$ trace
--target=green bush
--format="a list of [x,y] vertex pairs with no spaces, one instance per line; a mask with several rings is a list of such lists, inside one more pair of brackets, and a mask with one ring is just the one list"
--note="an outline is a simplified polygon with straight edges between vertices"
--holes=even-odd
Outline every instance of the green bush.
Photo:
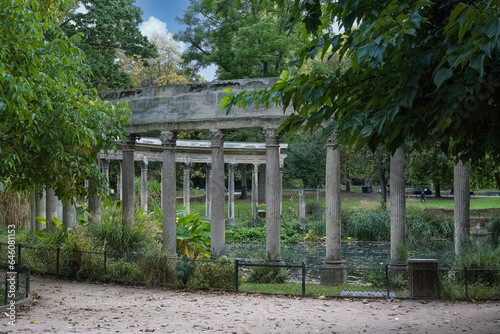
[[389,284],[389,288],[394,289],[401,289],[408,288],[409,284],[407,279],[405,276],[406,272],[400,272],[394,271],[389,273],[388,278],[385,271],[386,270],[370,270],[365,272],[363,276],[363,280],[368,283],[377,288],[383,289],[387,289],[387,281]]
[[148,288],[159,287],[164,287],[168,286],[175,287],[179,285],[178,281],[175,275],[175,265],[177,260],[166,257],[163,253],[161,249],[159,249],[146,256],[142,257],[137,260],[137,264],[139,267],[142,274],[142,279]]
[[348,237],[359,240],[374,241],[390,241],[390,217],[388,212],[384,210],[363,210],[361,211],[353,211],[347,220],[342,226],[343,229],[342,234],[344,238],[348,238]]
[[107,263],[107,269],[106,274],[107,278],[115,281],[128,282],[134,282],[141,281],[142,277],[140,268],[136,263],[132,262],[125,261],[124,259],[119,259],[115,262]]
[[284,269],[273,267],[259,266],[253,268],[246,280],[248,283],[271,284],[281,284],[286,282],[288,278],[288,272]]
[[488,224],[487,228],[489,232],[490,232],[492,236],[493,244],[495,247],[499,244],[500,232],[500,215],[496,215]]
[[208,288],[228,290],[232,290],[234,282],[234,264],[231,259],[224,256],[216,261],[196,261],[196,265],[193,277],[188,284],[188,286],[196,288],[203,288],[208,289]]

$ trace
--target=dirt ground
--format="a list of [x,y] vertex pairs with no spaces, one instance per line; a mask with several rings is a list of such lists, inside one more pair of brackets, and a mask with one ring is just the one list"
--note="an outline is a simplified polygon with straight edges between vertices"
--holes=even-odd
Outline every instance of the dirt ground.
[[76,282],[33,276],[31,290],[35,298],[31,305],[17,311],[15,327],[8,325],[5,314],[1,315],[0,333],[193,333],[205,332],[230,333],[464,333],[500,333],[500,302],[483,303],[461,302],[341,299],[337,300],[324,299],[235,294],[157,290],[98,283]]

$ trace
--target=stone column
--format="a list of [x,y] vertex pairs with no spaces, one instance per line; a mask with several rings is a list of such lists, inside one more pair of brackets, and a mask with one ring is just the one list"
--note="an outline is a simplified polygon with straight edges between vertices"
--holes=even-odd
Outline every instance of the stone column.
[[266,204],[266,165],[264,164],[260,164],[262,165],[259,165],[258,191],[259,191],[258,196],[258,203],[261,204]]
[[134,162],[134,153],[136,141],[139,136],[132,134],[127,136],[127,140],[122,150],[123,154],[122,171],[123,169],[122,190],[123,194],[122,207],[123,212],[122,219],[122,224],[125,226],[133,226],[135,219],[135,186],[134,179],[135,175]]
[[280,248],[280,225],[281,221],[280,216],[280,210],[279,206],[280,202],[279,195],[280,195],[279,146],[279,140],[275,135],[276,128],[266,128],[264,131],[266,143],[266,229],[266,248],[268,261],[273,262],[277,262],[281,261]]
[[455,254],[460,257],[463,253],[463,248],[470,236],[470,199],[469,180],[468,167],[461,159],[454,167],[454,222],[455,226],[454,230],[455,250]]
[[[46,198],[45,189],[36,186],[35,191],[36,196],[35,199],[36,213],[36,217],[39,217],[46,218]],[[37,231],[41,230],[45,227],[38,220],[36,221],[35,230]]]
[[228,224],[233,227],[236,227],[235,213],[234,210],[235,202],[234,204],[235,188],[235,182],[234,178],[235,170],[235,164],[229,164],[228,167],[228,220]]
[[326,147],[326,162],[325,195],[326,199],[325,203],[326,207],[326,250],[325,265],[321,272],[321,284],[330,285],[337,285],[345,283],[347,279],[347,272],[341,256],[341,199],[340,194],[341,190],[340,171],[340,151],[334,148],[335,137],[333,135],[328,141]]
[[404,150],[401,145],[391,157],[390,162],[390,178],[391,230],[391,253],[390,266],[397,268],[398,267],[406,265],[404,255],[406,246],[405,231],[405,181],[404,179],[405,171]]
[[299,220],[303,223],[307,222],[306,221],[306,203],[304,193],[301,189],[301,191],[299,191]]
[[102,205],[101,200],[99,196],[97,187],[94,183],[89,181],[88,184],[88,205],[89,223],[101,224],[101,207]]
[[70,202],[72,201],[67,201],[64,203],[63,210],[63,228],[66,229],[74,227],[76,223],[76,210],[75,206]]
[[207,162],[206,167],[206,182],[205,186],[206,196],[206,200],[205,215],[205,219],[208,221],[212,220],[211,219],[211,207],[210,194],[211,196],[210,189],[211,176],[212,164]]
[[282,216],[283,208],[282,209],[283,197],[283,179],[284,167],[281,163],[280,166],[280,177],[279,179],[280,183],[279,187],[280,189],[279,200],[280,216]]
[[224,170],[224,155],[223,151],[224,133],[219,130],[211,130],[212,163],[212,170],[210,186],[211,196],[210,194],[211,206],[211,253],[214,258],[218,258],[224,254],[225,242],[225,193]]
[[141,210],[146,211],[148,211],[148,161],[146,157],[145,156],[143,160],[141,163],[141,189],[140,193],[141,199]]
[[165,131],[161,133],[161,138],[163,154],[163,160],[161,186],[162,190],[162,206],[163,218],[162,222],[163,226],[163,243],[166,254],[172,256],[176,256],[176,172],[175,158],[176,136],[175,132]]
[[107,158],[101,160],[102,173],[103,173],[106,179],[106,183],[104,186],[104,194],[107,195],[109,194],[109,170],[110,160]]
[[33,189],[33,190],[30,196],[30,231],[32,232],[36,232],[37,221],[36,216],[37,216],[36,211],[36,198],[37,194],[36,193],[36,189]]
[[46,231],[51,233],[56,231],[56,227],[54,222],[53,220],[53,216],[57,218],[61,218],[57,216],[57,205],[58,199],[55,194],[53,188],[52,188],[48,186],[46,188]]
[[117,187],[116,194],[118,200],[120,200],[123,198],[122,195],[122,162],[120,159],[119,164],[119,170],[117,174],[117,178],[116,187]]
[[259,187],[258,189],[259,182],[258,173],[259,167],[258,163],[253,165],[252,174],[252,203],[251,201],[252,207],[252,221],[256,221],[258,217],[258,203],[259,205],[258,199]]
[[183,172],[183,205],[185,209],[185,213],[186,215],[190,213],[190,171],[191,163],[188,162],[183,164],[184,169]]

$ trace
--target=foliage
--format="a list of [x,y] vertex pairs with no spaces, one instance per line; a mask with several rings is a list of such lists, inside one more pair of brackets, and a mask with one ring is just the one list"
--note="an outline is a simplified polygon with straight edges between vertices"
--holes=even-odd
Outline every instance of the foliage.
[[[52,221],[54,222],[55,228],[54,232],[48,232],[46,228],[32,233],[33,236],[38,240],[40,245],[44,247],[54,248],[59,247],[64,244],[65,241],[72,229],[63,229],[62,222],[54,216],[52,216]],[[35,217],[42,225],[46,226],[46,218],[40,217]]]
[[359,240],[384,241],[390,240],[390,217],[388,212],[384,210],[358,210],[360,211],[355,211],[350,214],[346,222],[341,225],[343,229],[342,234],[344,238],[349,237]]
[[127,226],[122,224],[122,211],[120,207],[116,206],[103,206],[102,211],[102,218],[100,224],[95,224],[87,223],[87,232],[97,249],[104,250],[110,253],[121,255],[129,254],[135,252],[144,252],[157,246],[157,236],[159,232],[153,220],[142,212],[136,213],[135,222],[132,226]]
[[253,268],[246,280],[246,282],[251,283],[274,284],[278,284],[285,283],[288,278],[288,273],[285,269],[281,269],[276,267],[258,266]]
[[134,262],[130,262],[123,259],[117,259],[119,260],[107,264],[107,270],[106,275],[109,279],[122,282],[126,281],[135,282],[141,281],[142,279],[141,271],[138,265]]
[[215,261],[196,261],[195,271],[191,280],[188,285],[196,288],[232,290],[234,282],[234,265],[231,259],[224,256]]
[[487,227],[489,232],[492,234],[493,243],[495,247],[498,246],[499,242],[500,234],[500,215],[497,215],[489,222]]
[[120,66],[116,61],[119,54],[134,58],[137,62],[142,62],[139,58],[147,59],[156,57],[157,53],[154,45],[150,43],[146,37],[142,35],[138,28],[142,20],[141,16],[142,12],[140,8],[134,5],[134,0],[92,0],[79,3],[84,7],[84,12],[76,11],[76,7],[66,12],[60,25],[62,31],[69,36],[80,36],[81,40],[80,48],[85,54],[87,63],[93,75],[86,77],[91,86],[100,91],[127,88],[131,88],[131,82],[128,74],[120,70]]
[[285,67],[286,61],[291,58],[292,51],[298,43],[297,35],[293,33],[288,36],[281,35],[281,27],[286,22],[287,11],[279,10],[271,3],[267,6],[260,7],[259,2],[255,0],[242,0],[237,11],[231,12],[225,20],[212,13],[210,5],[204,0],[191,0],[190,5],[182,18],[176,18],[179,23],[188,27],[174,36],[178,39],[187,44],[187,48],[183,54],[184,64],[196,72],[201,68],[211,65],[217,65],[217,76],[220,80],[240,78],[265,77],[277,76]]
[[151,37],[151,42],[156,48],[158,52],[158,56],[147,60],[148,66],[144,66],[143,61],[136,60],[136,57],[128,56],[121,52],[118,55],[118,62],[122,71],[130,75],[133,86],[138,87],[163,86],[169,84],[175,84],[186,83],[189,81],[181,74],[180,65],[181,45],[173,39],[173,35],[170,33],[166,35],[155,35]]
[[185,287],[187,283],[191,278],[194,273],[195,269],[195,263],[196,262],[185,259],[184,260],[176,262],[175,271],[175,275],[182,283]]
[[500,268],[500,247],[494,248],[489,244],[481,243],[476,243],[472,241],[467,244],[462,255],[455,260],[455,266],[458,268],[462,268],[466,267],[471,269],[478,268],[488,268],[492,269],[495,268]]
[[404,273],[400,272],[390,272],[387,278],[386,272],[381,270],[366,270],[363,275],[363,280],[377,288],[388,288],[388,284],[390,289],[403,289],[408,287],[408,280],[404,277]]
[[453,164],[446,154],[444,154],[436,144],[432,147],[422,151],[417,151],[415,150],[411,152],[409,162],[409,169],[410,171],[408,180],[413,183],[422,184],[428,184],[433,183],[437,187],[442,186],[453,187]]
[[[235,93],[222,100],[227,112],[234,104],[244,108],[248,103],[266,104],[270,102],[286,107],[293,106],[294,111],[280,127],[279,131],[292,132],[304,124],[310,129],[327,123],[326,136],[338,130],[337,141],[342,144],[352,144],[359,148],[367,145],[373,150],[380,148],[393,153],[406,140],[415,143],[418,149],[440,142],[440,149],[466,161],[470,158],[481,159],[488,152],[496,162],[500,156],[500,142],[495,134],[500,120],[498,109],[500,37],[500,6],[497,1],[481,0],[465,3],[459,0],[429,1],[372,1],[368,0],[322,1],[297,1],[286,7],[282,0],[264,1],[262,6],[275,4],[282,10],[291,10],[287,26],[290,30],[299,24],[301,33],[310,38],[290,64],[300,67],[306,59],[313,59],[339,53],[341,58],[349,58],[351,66],[346,71],[338,70],[332,75],[305,75],[291,76],[285,71],[271,89],[255,89],[249,98],[246,92]],[[207,0],[213,10],[227,16],[243,1],[232,0]],[[342,32],[335,32],[330,26],[337,21]]]
[[67,36],[60,31],[58,18],[67,7],[68,1],[64,0],[41,2],[35,0],[2,2],[2,18],[0,22],[0,111],[0,160],[0,180],[9,179],[13,188],[32,190],[33,186],[50,185],[60,199],[67,199],[85,193],[83,180],[87,179],[97,184],[103,184],[105,180],[95,163],[97,154],[102,149],[107,150],[115,148],[114,141],[123,139],[123,128],[128,120],[126,107],[121,104],[115,105],[101,100],[95,91],[89,90],[82,79],[89,76],[83,52],[78,48],[80,35]]
[[4,226],[11,225],[15,225],[17,231],[18,231],[25,227],[29,222],[30,214],[29,197],[27,192],[21,192],[15,191],[11,189],[10,190],[8,186],[3,189],[5,190],[0,190],[0,224]]
[[167,258],[162,250],[158,249],[138,260],[138,264],[147,287],[157,287],[161,286],[164,287],[168,285],[174,286],[177,284],[177,280],[175,276],[175,260]]
[[206,257],[210,257],[210,246],[211,242],[210,237],[210,230],[211,232],[210,222],[201,221],[198,213],[192,213],[182,216],[178,216],[177,221],[177,239],[176,250],[179,257],[183,254],[189,258],[198,259],[202,254]]

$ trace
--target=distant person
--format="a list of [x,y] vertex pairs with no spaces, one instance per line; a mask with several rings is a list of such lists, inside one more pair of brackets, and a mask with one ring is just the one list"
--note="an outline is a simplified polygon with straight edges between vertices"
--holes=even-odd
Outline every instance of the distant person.
[[421,201],[424,202],[425,200],[425,196],[426,196],[425,194],[425,190],[422,190],[421,195]]

